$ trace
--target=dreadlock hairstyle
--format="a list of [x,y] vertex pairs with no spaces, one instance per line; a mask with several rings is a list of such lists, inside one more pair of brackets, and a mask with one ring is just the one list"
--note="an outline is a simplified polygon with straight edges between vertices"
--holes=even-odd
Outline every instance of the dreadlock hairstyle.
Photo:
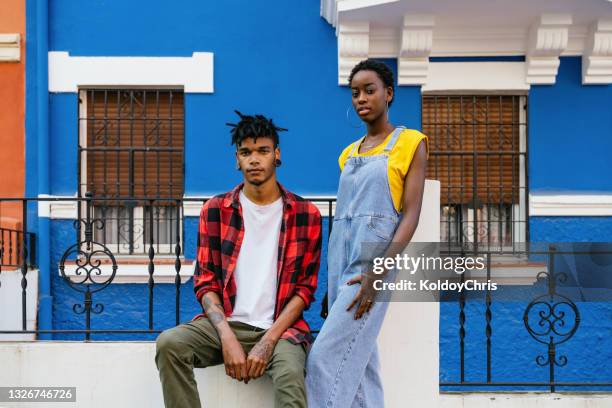
[[[361,61],[353,67],[349,76],[348,81],[350,87],[353,77],[360,71],[365,70],[374,71],[381,80],[385,87],[391,87],[394,91],[394,78],[393,73],[389,67],[389,66],[382,62],[375,60],[371,59],[367,59]],[[391,106],[393,99],[389,102],[389,106]]]
[[262,115],[245,115],[235,109],[235,113],[240,117],[240,121],[236,124],[226,123],[226,125],[232,127],[231,134],[231,144],[234,145],[239,146],[245,138],[254,138],[255,142],[258,137],[269,137],[273,139],[275,149],[279,144],[279,137],[277,132],[284,131],[288,129],[277,127],[272,120],[267,118]]

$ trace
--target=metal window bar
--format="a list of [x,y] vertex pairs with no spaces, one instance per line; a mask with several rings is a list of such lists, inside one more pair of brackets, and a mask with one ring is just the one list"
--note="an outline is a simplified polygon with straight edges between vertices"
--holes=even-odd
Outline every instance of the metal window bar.
[[[94,201],[94,217],[102,216],[107,222],[107,229],[95,231],[95,238],[112,249],[118,255],[147,255],[146,241],[149,234],[156,234],[156,253],[170,256],[174,254],[176,220],[180,220],[174,202],[157,202],[153,208],[147,205],[146,198],[182,198],[183,192],[184,154],[184,125],[183,92],[179,90],[155,89],[81,89],[79,101],[79,134],[78,165],[79,177],[78,196],[82,198],[84,191],[92,191],[94,198],[144,197],[144,200],[127,200],[119,204],[112,201]],[[85,208],[79,203],[79,214],[84,215]],[[84,237],[81,227],[76,232],[78,237]],[[153,216],[153,224],[147,221]],[[180,183],[173,179],[178,176]]]
[[527,130],[526,115],[526,97],[517,95],[423,95],[422,121],[423,131],[430,139],[430,157],[427,177],[442,180],[441,221],[441,240],[474,252],[484,249],[502,254],[516,254],[517,244],[526,242],[528,237],[526,145]]

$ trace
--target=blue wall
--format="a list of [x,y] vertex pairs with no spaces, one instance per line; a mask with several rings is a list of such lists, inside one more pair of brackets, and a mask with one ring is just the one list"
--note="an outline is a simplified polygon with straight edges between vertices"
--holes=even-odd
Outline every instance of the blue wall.
[[[492,313],[491,360],[491,381],[496,382],[549,382],[549,366],[540,366],[535,362],[538,356],[547,357],[547,345],[540,343],[531,337],[524,326],[523,315],[529,302],[496,301],[493,293]],[[612,302],[577,302],[581,320],[575,335],[557,348],[557,358],[564,355],[568,360],[567,365],[563,367],[555,367],[555,379],[559,382],[600,382],[609,381],[612,376],[612,368],[608,363],[612,357],[612,327],[609,322],[612,317]],[[486,325],[484,296],[481,292],[479,298],[466,302],[465,339],[465,382],[486,382]],[[459,305],[455,302],[442,302],[440,310],[440,382],[456,383],[460,381],[460,368]],[[546,391],[547,387],[452,387],[448,386],[442,388],[447,391],[470,390],[533,390],[538,389]],[[566,318],[566,327],[556,326],[561,331],[568,330],[573,320]],[[588,389],[602,391],[604,387],[588,387]],[[540,287],[539,294],[546,293],[546,287]],[[547,326],[539,327],[533,323],[533,329],[540,330]],[[505,289],[518,291],[526,288],[510,288]],[[563,387],[558,390],[569,390],[573,387]]]
[[[232,109],[269,115],[290,131],[281,134],[283,165],[278,172],[280,181],[299,194],[335,194],[338,173],[337,156],[344,146],[361,135],[364,128],[353,128],[345,116],[350,103],[349,89],[337,86],[337,50],[334,29],[319,16],[319,1],[286,2],[278,0],[261,3],[249,1],[214,2],[184,1],[180,7],[165,1],[140,2],[57,0],[50,4],[50,50],[67,51],[74,56],[189,56],[195,51],[214,52],[214,94],[187,94],[185,100],[185,194],[210,194],[227,190],[239,181],[225,123],[236,120]],[[556,86],[533,86],[529,96],[529,187],[532,193],[542,190],[612,191],[611,165],[612,141],[612,86],[580,86],[580,59],[562,58]],[[50,96],[51,161],[51,194],[74,194],[77,187],[76,169],[78,135],[76,94],[54,94]],[[520,379],[526,367],[532,367],[536,352],[543,352],[521,329],[521,306],[496,305],[494,310],[495,362],[495,379]],[[93,298],[107,307],[103,314],[92,317],[92,328],[145,328],[147,319],[147,285],[128,284],[112,286]],[[530,226],[533,241],[608,240],[612,227],[611,218],[557,217],[531,217]],[[604,345],[601,339],[612,338],[609,328],[598,325],[602,315],[610,317],[609,308],[593,307],[594,316],[587,313],[581,334],[594,338],[586,345],[577,338],[568,344],[573,372],[566,379],[584,374],[580,379],[591,378],[593,357],[588,352]],[[457,304],[443,304],[441,311],[441,381],[457,380]],[[72,305],[83,300],[62,282],[53,270],[54,328],[83,328],[83,316],[73,314]],[[419,87],[400,87],[390,113],[393,122],[420,129],[421,100]],[[482,380],[483,304],[475,302],[468,306],[468,335],[473,342],[469,369],[473,369],[468,380]],[[35,192],[36,149],[33,139],[32,74],[35,69],[34,47],[28,47],[27,192]],[[162,283],[155,288],[155,329],[163,329],[174,325],[174,286]],[[56,265],[66,245],[75,238],[70,221],[52,221],[52,265]],[[199,311],[189,281],[181,290],[181,321],[186,321]],[[186,258],[193,258],[196,219],[185,220]],[[318,303],[307,312],[308,319],[316,330],[321,323]],[[326,268],[322,264],[317,301],[325,287]],[[28,37],[32,32],[32,1],[28,2]],[[108,335],[93,339],[116,339],[120,337]],[[55,336],[59,338],[83,338],[79,336]],[[538,371],[530,379],[542,378]]]
[[[335,194],[338,174],[337,158],[343,147],[362,135],[363,128],[353,128],[345,116],[351,99],[348,89],[337,85],[337,49],[334,29],[319,16],[318,1],[296,2],[271,1],[264,6],[251,1],[211,2],[186,1],[179,7],[163,1],[127,4],[123,2],[84,2],[63,0],[51,2],[50,47],[52,51],[67,51],[74,56],[189,56],[195,51],[214,52],[214,94],[187,94],[185,100],[185,186],[187,194],[211,194],[227,190],[241,179],[236,171],[232,148],[229,143],[229,129],[224,123],[236,121],[235,108],[246,113],[261,113],[273,117],[278,125],[289,128],[289,132],[281,133],[283,166],[279,171],[279,180],[299,194]],[[58,148],[51,152],[54,165],[52,190],[53,194],[74,194],[76,187],[77,104],[75,94],[51,95],[51,137]],[[420,128],[420,87],[402,87],[398,91],[390,114],[395,123]],[[151,24],[163,17],[163,23]],[[353,123],[359,122],[353,114]]]
[[612,85],[599,86],[593,85],[585,86],[581,85],[581,57],[562,57],[555,86],[532,86],[529,96],[529,107],[528,120],[529,188],[531,193],[544,190],[601,191],[612,192],[612,93]]

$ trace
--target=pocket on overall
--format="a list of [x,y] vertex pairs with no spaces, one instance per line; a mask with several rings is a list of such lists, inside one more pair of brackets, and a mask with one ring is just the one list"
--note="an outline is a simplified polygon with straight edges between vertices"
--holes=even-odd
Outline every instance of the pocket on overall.
[[387,217],[376,215],[371,215],[369,218],[368,227],[376,236],[386,241],[390,241],[393,237],[397,225],[397,221]]

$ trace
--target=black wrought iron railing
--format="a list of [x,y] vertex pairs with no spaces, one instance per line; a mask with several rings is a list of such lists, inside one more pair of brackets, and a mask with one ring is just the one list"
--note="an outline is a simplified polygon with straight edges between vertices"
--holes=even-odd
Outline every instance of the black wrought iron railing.
[[[17,268],[22,266],[25,259],[27,267],[34,267],[36,262],[35,235],[30,232],[26,233],[21,229],[0,227],[0,268]],[[24,244],[26,251],[26,259],[24,256]]]
[[[61,242],[62,252],[56,265],[51,265],[52,272],[58,267],[62,283],[74,291],[83,300],[73,305],[72,310],[76,315],[83,315],[84,328],[68,329],[30,330],[27,326],[27,311],[28,273],[34,265],[28,262],[34,244],[34,234],[20,234],[21,242],[15,242],[17,234],[11,240],[9,246],[15,245],[24,260],[19,264],[22,274],[21,288],[22,292],[22,328],[12,330],[0,330],[0,342],[3,334],[68,335],[82,335],[85,341],[92,341],[92,335],[109,334],[159,334],[162,330],[154,325],[154,290],[157,285],[156,267],[172,262],[174,269],[174,324],[179,325],[181,317],[181,292],[185,289],[182,277],[185,273],[183,264],[186,260],[184,244],[185,215],[184,206],[189,205],[201,205],[211,197],[169,198],[132,197],[127,198],[117,197],[108,198],[94,197],[88,193],[81,198],[66,197],[42,198],[0,199],[0,206],[4,203],[21,202],[23,207],[24,228],[27,228],[27,208],[30,203],[39,203],[52,208],[54,204],[72,203],[77,210],[78,218],[72,221],[74,239],[72,244]],[[96,300],[116,280],[120,266],[136,264],[147,270],[147,328],[131,329],[92,329],[92,317],[104,313],[105,304]],[[136,202],[148,209],[149,215],[137,221],[147,225],[148,230],[137,239],[146,238],[138,254],[133,251],[127,254],[121,250],[120,245],[129,245],[132,250],[135,246],[121,235],[115,242],[104,233],[108,220],[100,216],[104,212],[96,212],[96,208],[108,208],[110,204],[119,207],[132,205]],[[309,200],[326,208],[331,215],[335,199],[314,197]],[[160,236],[160,225],[167,225],[164,244],[160,245],[156,239]],[[172,208],[172,211],[160,212],[159,208]],[[331,222],[326,232],[331,233]],[[131,233],[128,238],[134,239],[135,235]],[[118,219],[111,219],[115,224]]]
[[[457,324],[456,338],[452,340],[456,347],[456,354],[452,359],[458,363],[451,371],[458,374],[441,378],[440,385],[442,390],[457,391],[507,388],[512,389],[545,389],[554,392],[572,387],[590,390],[594,387],[612,388],[610,371],[605,371],[599,379],[589,378],[585,380],[565,381],[563,373],[580,361],[570,359],[564,354],[568,345],[577,349],[590,335],[606,337],[605,332],[583,327],[582,320],[584,303],[562,293],[559,289],[567,280],[568,274],[557,266],[556,260],[563,254],[612,257],[612,250],[566,250],[553,246],[542,248],[528,245],[522,252],[513,247],[513,257],[520,253],[526,258],[539,257],[542,267],[533,277],[528,293],[533,296],[514,308],[512,320],[521,323],[512,327],[513,333],[525,335],[525,346],[534,347],[537,351],[530,363],[522,368],[525,372],[546,369],[546,380],[523,381],[505,380],[499,369],[513,356],[500,357],[496,355],[495,342],[508,342],[507,334],[499,336],[495,329],[502,315],[495,307],[498,294],[487,289],[474,295],[461,294],[450,302],[457,306],[456,315],[442,323]],[[61,246],[54,269],[59,268],[59,283],[73,295],[72,312],[83,322],[80,328],[61,329],[29,330],[26,323],[28,280],[35,240],[31,233],[16,235],[23,242],[7,244],[20,254],[22,327],[0,331],[0,336],[11,334],[33,334],[38,336],[79,335],[87,342],[94,336],[116,334],[129,335],[152,335],[162,331],[155,314],[156,289],[160,284],[156,269],[161,264],[172,263],[174,270],[173,295],[166,291],[166,296],[174,296],[173,324],[179,324],[181,319],[181,292],[185,290],[183,281],[185,257],[185,205],[198,205],[206,201],[207,197],[171,199],[129,198],[124,201],[138,200],[153,209],[157,206],[173,207],[172,224],[171,251],[161,251],[157,245],[155,233],[146,234],[146,258],[139,258],[140,264],[147,271],[146,292],[140,292],[141,318],[141,326],[125,328],[118,321],[114,321],[115,326],[97,329],[93,321],[105,312],[105,304],[112,303],[116,309],[117,299],[110,300],[105,293],[115,282],[122,264],[134,258],[124,255],[117,256],[109,242],[98,242],[96,233],[106,228],[106,220],[96,216],[95,205],[106,200],[88,196],[80,198],[63,198],[0,199],[0,204],[4,202],[21,202],[23,207],[23,229],[28,232],[27,213],[28,204],[37,202],[52,206],[54,202],[71,202],[85,210],[72,223],[73,232],[71,241],[54,236],[54,247]],[[309,199],[327,210],[323,212],[327,234],[331,234],[334,198],[314,197]],[[486,258],[483,280],[495,279],[495,257],[505,254],[500,251],[478,251],[477,254]],[[592,352],[590,365],[599,358],[607,360],[596,364],[607,367],[608,358],[612,351],[612,344],[605,342],[603,352]],[[470,372],[476,366],[471,360],[474,356],[474,342],[478,343],[478,364],[482,363],[478,379]],[[482,314],[471,315],[467,307],[474,301],[480,302],[484,310]],[[604,314],[599,323],[603,329],[612,330],[609,316]],[[146,218],[150,231],[154,231],[155,216]],[[481,338],[473,337],[472,332],[483,333]],[[121,203],[122,198],[112,197],[111,201]],[[191,220],[191,232],[198,223]],[[12,308],[10,313],[19,313],[19,308]]]

